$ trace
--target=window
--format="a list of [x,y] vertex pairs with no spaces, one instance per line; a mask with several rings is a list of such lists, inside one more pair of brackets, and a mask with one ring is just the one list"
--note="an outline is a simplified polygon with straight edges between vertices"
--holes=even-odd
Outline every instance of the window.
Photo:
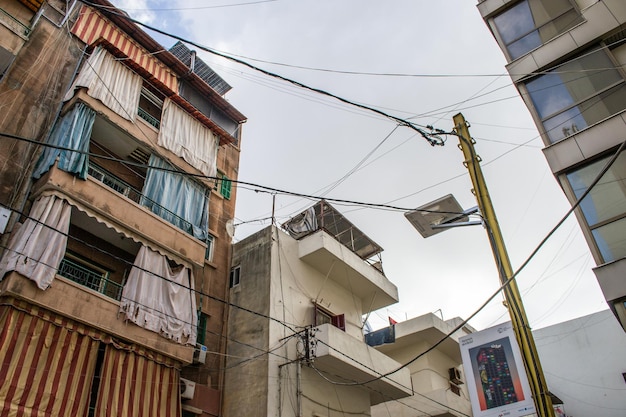
[[526,87],[551,143],[554,143],[619,112],[626,108],[626,87],[623,79],[619,72],[615,69],[615,65],[604,50],[596,50],[574,59],[542,76],[537,77],[526,83]]
[[336,315],[325,309],[319,305],[315,304],[314,326],[318,326],[324,324],[330,324],[344,331],[346,327],[345,324],[345,314]]
[[235,266],[237,267],[232,268],[230,274],[230,288],[233,288],[240,285],[240,266]]
[[[580,206],[587,224],[591,230],[593,238],[604,262],[609,262],[626,256],[626,152],[623,152],[586,197],[582,202]],[[568,181],[576,197],[580,197],[586,190],[608,161],[608,156],[567,174]]]
[[160,128],[160,124],[163,104],[163,100],[149,90],[144,86],[141,90],[140,98],[137,113],[139,117],[140,117],[158,130]]
[[220,184],[220,194],[226,199],[230,199],[231,195],[231,193],[232,181],[226,177],[226,175],[221,174],[220,177],[221,177]]
[[104,268],[82,258],[72,253],[67,252],[64,257],[59,267],[58,274],[75,282],[81,285],[96,291],[114,299],[119,300],[121,296],[123,285],[109,279],[110,275],[110,271],[108,271]]
[[207,246],[205,254],[205,260],[209,262],[213,262],[214,246],[214,238],[211,234],[207,234],[206,244]]
[[523,0],[494,18],[494,24],[512,60],[516,59],[576,25],[581,22],[582,18],[569,0]]

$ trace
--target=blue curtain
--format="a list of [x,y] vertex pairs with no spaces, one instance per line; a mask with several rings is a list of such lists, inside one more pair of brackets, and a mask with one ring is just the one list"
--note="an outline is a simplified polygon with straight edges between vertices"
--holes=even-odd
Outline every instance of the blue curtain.
[[[84,152],[88,152],[91,133],[96,114],[96,112],[82,103],[79,103],[56,122],[52,132],[47,142],[52,145],[60,147],[72,149]],[[58,149],[55,147],[46,147],[39,160],[33,174],[34,179],[40,178],[44,173],[48,171],[58,157],[58,168],[65,171],[76,174],[80,179],[87,179],[88,166],[89,162],[87,154]]]
[[208,226],[208,201],[209,189],[183,174],[167,171],[175,168],[162,159],[152,154],[150,160],[145,182],[142,192],[141,204],[147,207],[154,213],[197,238],[203,241],[207,240]]

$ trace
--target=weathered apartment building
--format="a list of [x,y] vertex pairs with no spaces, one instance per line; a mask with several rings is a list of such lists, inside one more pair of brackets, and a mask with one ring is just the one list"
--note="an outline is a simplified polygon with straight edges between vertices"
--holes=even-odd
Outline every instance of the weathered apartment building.
[[[626,212],[626,154],[623,147],[626,138],[626,2],[619,0],[480,0],[478,9],[507,59],[506,68],[538,127],[545,146],[543,151],[550,168],[571,204],[586,195],[575,212],[597,266],[594,271],[608,305],[626,330]],[[601,179],[594,185],[597,175]]]
[[275,417],[291,417],[370,416],[374,405],[409,397],[413,392],[409,369],[365,343],[363,331],[363,316],[398,301],[397,287],[387,279],[380,266],[382,248],[361,231],[326,201],[322,200],[284,224],[282,228],[270,226],[234,244],[230,290],[230,301],[247,309],[231,307],[228,322],[229,339],[225,375],[224,416]]
[[237,179],[243,115],[223,98],[230,86],[180,42],[167,50],[105,0],[93,0],[89,5],[58,0],[0,0],[0,322],[0,415],[109,416],[220,416],[223,360],[231,248],[228,223],[233,220],[236,193],[230,180]]

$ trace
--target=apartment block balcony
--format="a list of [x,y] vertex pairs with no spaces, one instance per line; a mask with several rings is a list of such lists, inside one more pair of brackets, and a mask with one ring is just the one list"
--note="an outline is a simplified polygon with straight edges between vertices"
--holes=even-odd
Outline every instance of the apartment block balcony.
[[399,363],[369,346],[362,341],[351,336],[329,323],[316,327],[315,339],[317,340],[313,365],[319,371],[338,376],[348,382],[364,383],[370,390],[370,404],[373,405],[388,401],[395,400],[411,396],[413,393],[410,372],[406,367],[385,377],[379,377],[402,367]]
[[386,278],[383,272],[380,254],[383,249],[368,237],[325,201],[321,201],[314,206],[282,225],[298,242],[299,258],[339,285],[347,289],[362,301],[360,305],[370,307],[371,311],[385,307],[398,301],[397,287]]
[[129,325],[119,313],[119,302],[109,297],[90,291],[85,291],[84,286],[64,277],[60,271],[53,283],[46,291],[40,291],[32,281],[28,280],[16,272],[9,272],[0,283],[0,300],[13,298],[23,300],[79,322],[123,340],[143,346],[176,359],[186,364],[192,363],[194,348],[171,341],[156,333],[134,325]]
[[149,246],[158,246],[182,260],[203,266],[206,249],[206,244],[185,231],[184,220],[177,222],[175,218],[167,219],[168,212],[164,209],[154,211],[163,211],[157,215],[143,206],[150,204],[143,202],[139,205],[140,194],[115,178],[106,176],[98,167],[90,167],[90,176],[84,181],[75,179],[73,175],[59,169],[54,166],[35,184],[32,195],[37,195],[45,191],[50,191],[60,194],[65,195],[69,202],[89,216],[127,236],[144,243]]

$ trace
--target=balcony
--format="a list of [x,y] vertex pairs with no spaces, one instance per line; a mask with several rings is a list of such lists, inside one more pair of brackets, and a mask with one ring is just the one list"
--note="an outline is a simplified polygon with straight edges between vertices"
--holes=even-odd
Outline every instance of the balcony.
[[133,200],[136,191],[126,187],[123,183],[109,179],[105,176],[99,178],[89,176],[86,181],[76,180],[74,176],[53,167],[34,185],[33,196],[48,190],[66,196],[71,204],[108,227],[122,234],[157,250],[161,248],[165,249],[169,256],[201,266],[204,264],[206,245],[170,222],[165,220],[147,209]]
[[373,405],[410,396],[413,392],[409,369],[404,368],[384,378],[376,379],[383,375],[393,371],[401,366],[401,364],[372,348],[362,341],[351,336],[330,324],[317,326],[315,335],[317,342],[314,363],[315,368],[330,375],[336,375],[350,382],[365,383],[366,387],[370,388],[370,404]]
[[121,299],[123,284],[117,282],[109,279],[109,272],[81,260],[67,253],[59,267],[58,274],[79,284],[106,296],[118,301]]
[[298,243],[299,258],[339,285],[347,289],[360,299],[362,306],[371,306],[372,311],[394,304],[398,301],[397,287],[393,284],[378,270],[365,262],[354,253],[322,229],[301,239]]
[[383,249],[368,237],[325,201],[320,201],[316,205],[282,225],[298,242],[298,251],[300,259],[339,285],[345,288],[359,298],[362,306],[370,307],[370,312],[398,302],[398,288],[386,278],[382,270],[382,263],[379,256]]
[[[471,415],[471,406],[462,376],[459,380],[450,379],[449,368],[458,368],[462,361],[458,338],[475,330],[467,325],[451,335],[447,336],[460,322],[459,317],[445,321],[430,313],[395,324],[393,327],[381,329],[367,335],[371,342],[376,346],[376,350],[389,357],[405,361],[421,352],[425,352],[437,344],[436,348],[408,366],[410,371],[414,390],[417,394],[400,402],[391,402],[378,406],[377,412],[372,411],[372,415],[404,415],[417,408],[427,415],[441,417],[455,417],[463,415]],[[389,332],[393,330],[393,337],[377,337]]]
[[119,314],[119,303],[111,298],[91,291],[85,291],[83,286],[76,283],[59,275],[55,279],[52,286],[45,291],[39,290],[34,283],[15,272],[9,272],[0,283],[0,295],[2,299],[12,298],[21,299],[99,330],[132,343],[136,343],[181,361],[185,364],[192,363],[194,347],[185,346],[169,340],[156,333],[138,326],[130,325]]

